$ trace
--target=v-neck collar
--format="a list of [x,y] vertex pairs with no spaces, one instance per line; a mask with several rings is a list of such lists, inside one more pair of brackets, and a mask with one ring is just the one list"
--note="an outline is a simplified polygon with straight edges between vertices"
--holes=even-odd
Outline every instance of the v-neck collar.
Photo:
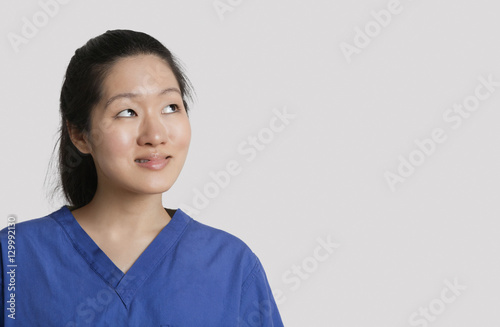
[[[103,279],[109,286],[113,288],[120,297],[124,305],[128,308],[129,305],[139,287],[145,282],[167,254],[177,242],[192,219],[180,209],[176,210],[170,221],[159,233],[142,253],[126,273],[124,274],[99,247],[80,225],[77,221],[68,207],[65,204],[60,210],[56,211],[53,217],[63,228],[69,236],[74,247],[89,265],[93,271]],[[170,215],[172,211],[165,208]]]

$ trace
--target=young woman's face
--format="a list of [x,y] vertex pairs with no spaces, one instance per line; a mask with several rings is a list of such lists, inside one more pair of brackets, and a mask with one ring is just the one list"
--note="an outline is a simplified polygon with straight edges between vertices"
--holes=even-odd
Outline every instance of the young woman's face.
[[[114,65],[104,81],[102,99],[92,112],[92,128],[90,136],[90,151],[96,166],[100,186],[110,190],[125,189],[135,193],[152,194],[165,192],[172,186],[178,177],[186,159],[191,137],[190,123],[182,99],[179,86],[173,73],[163,60],[154,55],[139,55],[121,59]],[[138,163],[138,159],[151,159],[147,164]]]

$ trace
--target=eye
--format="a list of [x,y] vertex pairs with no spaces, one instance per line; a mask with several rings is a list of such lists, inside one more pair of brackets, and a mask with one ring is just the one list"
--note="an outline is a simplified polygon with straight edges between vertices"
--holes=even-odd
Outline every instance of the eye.
[[175,112],[180,110],[178,105],[174,104],[171,104],[166,106],[162,109],[167,109],[167,108],[173,111],[174,112]]
[[131,112],[135,114],[135,112],[131,109],[126,109],[122,111],[116,116],[119,117],[131,117],[128,115],[121,115],[121,113],[128,112],[126,111]]

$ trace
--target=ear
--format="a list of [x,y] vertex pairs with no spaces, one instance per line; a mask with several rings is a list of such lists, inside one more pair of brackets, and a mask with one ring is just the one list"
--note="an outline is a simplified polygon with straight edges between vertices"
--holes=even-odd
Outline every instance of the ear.
[[91,152],[91,146],[85,134],[80,131],[75,127],[67,121],[66,122],[67,129],[71,140],[74,145],[81,153],[86,154],[90,154]]

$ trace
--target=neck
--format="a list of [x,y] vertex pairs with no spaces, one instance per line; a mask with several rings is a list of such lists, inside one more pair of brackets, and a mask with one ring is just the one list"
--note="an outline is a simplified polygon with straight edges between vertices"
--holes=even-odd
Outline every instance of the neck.
[[162,194],[140,194],[128,192],[124,190],[103,190],[98,188],[95,195],[90,203],[79,209],[79,217],[86,220],[83,223],[92,225],[99,230],[117,233],[138,234],[160,229],[164,227],[171,219],[163,206],[162,201]]

